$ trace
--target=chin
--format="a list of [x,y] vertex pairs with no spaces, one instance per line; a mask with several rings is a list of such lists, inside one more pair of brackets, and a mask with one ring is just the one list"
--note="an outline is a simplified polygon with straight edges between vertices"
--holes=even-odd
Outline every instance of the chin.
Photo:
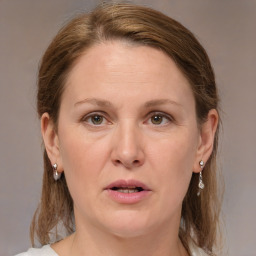
[[153,227],[158,225],[157,223],[153,224],[152,218],[149,219],[146,214],[144,214],[141,212],[126,211],[122,211],[112,215],[110,219],[105,219],[105,229],[110,233],[120,238],[130,238],[142,236],[149,233],[155,228]]
[[123,226],[121,227],[115,227],[109,228],[108,232],[114,236],[120,238],[120,239],[124,239],[140,237],[144,235],[149,234],[149,232],[150,228],[146,227],[136,226]]

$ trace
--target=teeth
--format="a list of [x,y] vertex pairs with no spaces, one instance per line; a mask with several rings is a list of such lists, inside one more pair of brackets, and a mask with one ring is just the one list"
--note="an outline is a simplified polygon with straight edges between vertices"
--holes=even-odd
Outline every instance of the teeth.
[[127,187],[113,187],[112,190],[117,191],[121,193],[135,193],[143,191],[143,188],[139,187],[131,186]]
[[115,191],[117,191],[123,193],[134,193],[139,192],[139,189],[135,188],[133,189],[129,188],[129,189],[124,188],[120,188]]

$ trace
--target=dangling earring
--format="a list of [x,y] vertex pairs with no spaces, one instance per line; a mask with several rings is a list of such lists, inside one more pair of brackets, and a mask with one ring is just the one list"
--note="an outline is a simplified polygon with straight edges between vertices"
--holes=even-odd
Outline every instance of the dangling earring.
[[57,163],[56,163],[52,165],[53,171],[53,177],[55,181],[59,180],[61,176],[61,173],[58,173],[57,169],[58,167]]
[[[199,190],[198,191],[197,196],[200,196],[201,190],[203,190],[205,186],[203,182],[202,173],[202,171],[200,171],[199,176],[199,181],[198,186]],[[204,165],[204,163],[202,159],[199,163],[199,164],[201,168],[201,170],[203,169]]]

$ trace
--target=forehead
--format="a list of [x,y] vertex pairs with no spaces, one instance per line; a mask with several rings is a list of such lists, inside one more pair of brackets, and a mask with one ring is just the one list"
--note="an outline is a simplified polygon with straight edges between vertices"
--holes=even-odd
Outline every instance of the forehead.
[[[79,72],[83,69],[82,73],[86,68],[94,73],[100,72],[104,69],[111,72],[115,67],[117,71],[118,70],[122,69],[128,72],[134,72],[139,73],[151,71],[155,71],[164,73],[173,70],[172,77],[174,78],[175,72],[180,76],[182,72],[178,68],[172,59],[165,53],[161,50],[148,46],[136,44],[124,41],[119,41],[107,41],[103,43],[97,44],[84,51],[84,52],[78,59],[72,69],[68,80],[72,79],[73,74]],[[141,69],[137,69],[138,66]]]
[[112,41],[104,43],[98,44],[85,51],[83,55],[77,60],[68,77],[64,94],[73,94],[75,97],[82,98],[93,93],[110,93],[118,97],[122,96],[135,96],[139,94],[143,95],[145,99],[153,97],[152,92],[156,98],[166,96],[166,92],[171,94],[174,100],[183,95],[189,95],[193,97],[189,82],[171,58],[161,51],[152,47],[136,45],[132,45],[124,42],[116,41]]

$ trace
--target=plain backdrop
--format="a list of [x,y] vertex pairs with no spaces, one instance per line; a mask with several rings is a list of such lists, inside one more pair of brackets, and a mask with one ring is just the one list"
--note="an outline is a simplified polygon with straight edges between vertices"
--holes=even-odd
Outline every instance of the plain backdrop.
[[[150,6],[163,12],[176,19],[193,31],[208,52],[214,67],[221,97],[223,129],[220,146],[220,165],[222,169],[226,185],[223,209],[225,223],[224,234],[226,238],[227,255],[236,256],[256,256],[256,170],[255,166],[256,152],[256,41],[256,1],[250,0],[145,0],[129,1]],[[36,76],[40,59],[48,44],[61,26],[77,13],[90,10],[99,2],[91,0],[0,0],[0,256],[9,256],[25,250],[30,246],[29,237],[29,227],[32,216],[40,197],[42,173],[42,160],[41,139],[39,131],[39,122],[36,115],[35,100]]]

